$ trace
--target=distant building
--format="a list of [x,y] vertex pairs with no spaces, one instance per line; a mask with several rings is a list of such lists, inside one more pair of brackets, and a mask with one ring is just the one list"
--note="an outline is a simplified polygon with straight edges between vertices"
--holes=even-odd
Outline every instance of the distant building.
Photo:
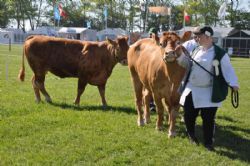
[[103,41],[106,40],[106,37],[113,40],[117,38],[119,36],[129,36],[129,33],[126,31],[120,28],[108,28],[97,32],[97,36],[99,41]]
[[5,29],[0,29],[0,43],[5,43],[5,44],[10,42],[13,43],[17,44],[19,43],[23,43],[25,39],[27,34],[22,31],[21,29],[7,28]]
[[96,35],[97,31],[92,29],[76,27],[63,27],[58,30],[58,36],[64,38],[80,40],[89,41],[95,41],[97,40],[97,36]]
[[28,31],[27,33],[28,37],[30,35],[39,35],[54,36],[58,36],[57,31],[54,27],[43,26],[41,27],[36,28],[38,29]]

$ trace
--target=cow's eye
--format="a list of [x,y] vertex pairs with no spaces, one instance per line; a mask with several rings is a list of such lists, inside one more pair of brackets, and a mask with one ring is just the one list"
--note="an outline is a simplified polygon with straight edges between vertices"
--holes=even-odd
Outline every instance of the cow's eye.
[[182,42],[178,41],[177,40],[176,45],[180,45],[181,43]]
[[166,48],[167,42],[162,42],[164,43],[160,43],[160,46],[164,48],[165,46]]

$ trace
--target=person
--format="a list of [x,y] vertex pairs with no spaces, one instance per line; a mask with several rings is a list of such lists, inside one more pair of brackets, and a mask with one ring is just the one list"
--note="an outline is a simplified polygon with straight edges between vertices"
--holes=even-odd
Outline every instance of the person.
[[[158,36],[158,32],[156,28],[152,27],[151,29],[150,27],[149,34],[149,38],[152,38],[153,33],[157,38]],[[155,106],[153,98],[151,96],[150,103],[149,107],[151,112],[156,112],[156,106]]]
[[233,68],[230,62],[230,59],[227,53],[221,48],[213,43],[213,29],[209,26],[202,26],[204,27],[199,27],[192,32],[197,36],[197,40],[200,46],[193,51],[191,55],[194,60],[190,60],[186,55],[181,57],[180,64],[184,66],[188,71],[186,76],[182,83],[183,87],[179,88],[182,89],[180,103],[183,107],[184,111],[184,120],[187,134],[192,144],[193,143],[199,146],[199,142],[195,134],[195,127],[196,119],[199,113],[201,114],[203,131],[204,145],[207,150],[212,151],[214,150],[213,144],[214,140],[215,124],[215,118],[217,110],[221,106],[222,102],[226,98],[228,91],[228,86],[232,87],[233,91],[238,91],[239,87],[237,77]]
[[154,35],[158,36],[158,32],[156,28],[153,27],[149,29],[149,38],[152,38],[152,34],[156,34]]

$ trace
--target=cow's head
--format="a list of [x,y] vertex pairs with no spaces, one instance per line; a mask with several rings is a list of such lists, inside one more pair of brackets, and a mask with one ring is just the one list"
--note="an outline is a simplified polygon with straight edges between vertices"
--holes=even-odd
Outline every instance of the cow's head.
[[129,48],[128,41],[128,37],[118,37],[115,41],[108,39],[107,38],[108,43],[112,45],[113,54],[114,54],[116,60],[120,63],[124,65],[127,65],[127,53]]
[[187,33],[186,31],[182,37],[180,37],[174,32],[163,32],[163,33],[160,39],[159,43],[162,49],[163,55],[163,59],[166,63],[169,62],[174,62],[182,53],[182,47],[179,45],[183,42],[184,42],[190,38],[191,34],[191,33],[189,30]]

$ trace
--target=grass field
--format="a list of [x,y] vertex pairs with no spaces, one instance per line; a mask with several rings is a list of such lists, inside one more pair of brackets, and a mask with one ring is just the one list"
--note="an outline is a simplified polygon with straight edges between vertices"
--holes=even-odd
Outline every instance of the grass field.
[[[208,152],[203,146],[195,146],[190,144],[184,133],[184,125],[179,118],[177,123],[178,135],[175,139],[167,139],[167,124],[164,132],[159,132],[155,130],[155,125],[156,115],[152,114],[152,123],[143,127],[137,127],[136,121],[137,117],[134,104],[134,97],[128,68],[118,64],[114,69],[112,74],[107,83],[106,98],[109,105],[108,109],[103,110],[101,106],[101,100],[97,88],[89,85],[82,96],[81,100],[80,107],[73,106],[73,101],[76,95],[77,80],[72,78],[61,79],[49,73],[46,78],[46,87],[53,101],[52,105],[45,102],[36,105],[31,82],[32,73],[26,61],[26,77],[25,82],[20,82],[17,78],[21,63],[22,47],[17,45],[12,46],[10,53],[7,46],[0,45],[0,166],[13,165],[130,165],[215,165],[250,165],[250,115],[248,111],[250,110],[250,86],[250,59],[238,58],[233,58],[232,63],[236,71],[239,78],[240,88],[240,104],[238,109],[234,109],[231,105],[229,96],[217,113],[216,126],[215,146],[216,152]],[[201,119],[199,116],[197,123],[197,131],[199,140],[202,141]]]

